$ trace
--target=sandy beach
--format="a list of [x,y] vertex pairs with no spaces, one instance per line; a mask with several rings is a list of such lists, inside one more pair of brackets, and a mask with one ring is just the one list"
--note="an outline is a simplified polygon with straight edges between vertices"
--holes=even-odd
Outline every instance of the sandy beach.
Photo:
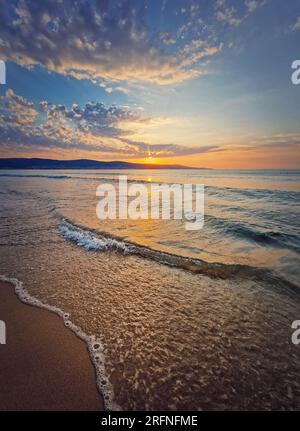
[[60,318],[51,312],[24,304],[17,298],[11,285],[0,282],[0,319],[6,323],[7,335],[7,345],[0,345],[0,410],[69,410],[103,410],[103,401],[97,390],[95,372],[88,353],[85,343],[76,337],[76,335],[66,328]]

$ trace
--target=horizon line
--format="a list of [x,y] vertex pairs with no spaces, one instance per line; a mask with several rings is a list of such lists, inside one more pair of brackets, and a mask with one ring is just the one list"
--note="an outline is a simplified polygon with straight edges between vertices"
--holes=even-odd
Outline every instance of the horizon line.
[[[122,163],[134,165],[138,165],[147,167],[151,166],[150,170],[151,169],[158,169],[161,167],[166,167],[170,166],[174,170],[178,169],[201,170],[240,170],[273,171],[282,170],[291,171],[295,171],[300,170],[300,167],[294,168],[281,167],[273,168],[237,168],[239,167],[231,168],[217,168],[209,167],[211,168],[203,167],[198,167],[182,165],[176,163],[172,164],[163,164],[135,162],[131,162],[124,160],[99,160],[82,158],[76,159],[56,159],[40,157],[4,157],[0,156],[0,160],[22,160],[26,161],[35,160],[44,160],[56,162],[72,162],[85,161],[99,163]],[[0,169],[5,169],[12,170],[17,168],[8,167],[6,168],[0,166]],[[26,167],[22,169],[34,169]],[[39,169],[45,169],[44,167]]]

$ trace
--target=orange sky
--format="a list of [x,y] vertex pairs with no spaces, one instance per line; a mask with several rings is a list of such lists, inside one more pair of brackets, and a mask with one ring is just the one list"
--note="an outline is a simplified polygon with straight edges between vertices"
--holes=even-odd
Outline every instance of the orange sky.
[[204,167],[216,169],[274,169],[279,168],[298,169],[300,165],[300,155],[297,151],[289,149],[285,150],[281,149],[276,151],[271,149],[257,149],[251,151],[229,150],[213,153],[211,153],[188,156],[174,157],[157,159],[153,158],[129,160],[126,161],[141,163],[170,164],[179,164],[191,167]]
[[137,159],[119,157],[107,158],[103,154],[93,153],[88,153],[80,151],[66,151],[54,150],[41,153],[17,153],[6,154],[2,157],[37,157],[55,159],[65,159],[65,160],[85,158],[96,160],[103,160],[107,161],[118,160],[122,160],[134,163],[167,164],[178,164],[190,167],[200,168],[203,167],[215,169],[274,169],[278,168],[297,169],[300,165],[300,153],[292,149],[259,149],[251,150],[229,149],[228,150],[203,154],[198,154],[186,156],[155,158],[156,157]]

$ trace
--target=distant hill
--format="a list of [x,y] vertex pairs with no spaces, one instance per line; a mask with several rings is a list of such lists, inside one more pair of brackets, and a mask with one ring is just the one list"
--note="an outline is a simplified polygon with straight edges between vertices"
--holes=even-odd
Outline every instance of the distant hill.
[[169,165],[147,164],[132,163],[120,161],[112,161],[108,162],[102,161],[97,161],[85,159],[75,160],[57,160],[37,158],[0,158],[0,169],[195,169],[179,165]]

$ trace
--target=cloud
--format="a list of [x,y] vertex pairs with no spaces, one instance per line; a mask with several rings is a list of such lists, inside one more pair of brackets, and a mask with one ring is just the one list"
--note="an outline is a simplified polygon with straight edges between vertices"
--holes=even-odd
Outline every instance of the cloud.
[[13,122],[25,125],[30,125],[34,123],[38,115],[38,111],[34,107],[33,103],[29,102],[21,96],[16,95],[12,89],[8,89],[5,94],[5,96],[0,97],[0,100],[4,102],[4,107],[0,110],[1,120],[3,122]]
[[266,0],[246,0],[245,3],[245,5],[249,13],[251,13],[255,11],[257,9],[262,6],[266,3]]
[[152,144],[134,140],[134,127],[142,124],[144,128],[160,119],[145,118],[141,116],[140,112],[117,106],[106,106],[102,103],[86,103],[83,107],[75,103],[69,108],[61,104],[57,105],[51,104],[47,101],[42,101],[36,106],[31,102],[20,96],[15,94],[11,89],[0,99],[0,132],[1,138],[0,145],[2,154],[12,152],[29,152],[53,150],[62,150],[72,155],[77,151],[97,154],[103,158],[141,158],[148,157],[149,151],[153,157],[168,157],[217,151],[218,147],[211,145],[199,147],[188,147],[172,144]]
[[300,133],[280,133],[276,134],[251,136],[246,138],[241,136],[238,143],[233,144],[232,142],[225,144],[221,147],[223,151],[230,151],[235,150],[246,152],[254,152],[256,153],[261,150],[268,153],[270,158],[272,158],[276,152],[281,152],[285,153],[291,151],[295,153],[294,159],[296,160],[299,153],[300,147]]
[[262,136],[256,139],[250,140],[249,145],[250,143],[250,149],[265,148],[265,149],[280,150],[294,149],[295,150],[300,149],[300,133],[281,133],[283,134],[278,134],[266,136]]
[[70,107],[61,104],[57,105],[51,104],[47,101],[42,101],[37,105],[13,92],[10,88],[0,99],[0,147],[2,156],[14,154],[46,154],[58,152],[67,158],[72,158],[76,153],[89,158],[106,159],[139,159],[146,158],[150,155],[154,158],[163,158],[193,155],[235,151],[256,152],[260,150],[267,151],[271,158],[277,152],[293,151],[298,155],[300,147],[300,133],[285,133],[273,135],[242,137],[236,142],[225,142],[202,145],[187,146],[170,143],[154,144],[136,138],[136,129],[143,125],[143,130],[169,120],[167,119],[143,117],[140,111],[134,111],[125,106],[107,106],[99,102],[89,102],[82,106],[74,104]]
[[[166,157],[183,156],[197,154],[202,154],[210,152],[223,151],[220,147],[216,145],[209,145],[198,147],[199,146],[191,147],[184,146],[173,144],[154,144],[150,145],[143,142],[134,142],[130,141],[131,146],[133,143],[141,154],[142,153],[144,158],[150,155],[153,157],[162,158]],[[120,139],[124,142],[127,142],[127,140],[123,138]]]
[[235,6],[229,4],[229,0],[216,0],[215,5],[216,13],[216,17],[218,21],[223,22],[231,26],[235,26],[236,27],[240,25],[245,19],[247,17],[251,14],[257,9],[261,7],[266,4],[267,0],[245,0],[244,7],[244,12],[238,12]]
[[235,12],[234,8],[225,8],[221,10],[219,10],[216,12],[216,16],[219,21],[222,21],[230,25],[237,26],[241,23],[241,19],[237,17]]
[[242,22],[242,18],[238,17],[235,7],[227,5],[226,1],[224,0],[216,0],[215,5],[216,12],[215,15],[217,20],[233,26],[237,26]]
[[292,26],[292,30],[295,31],[296,31],[300,30],[300,16],[299,16],[296,21],[296,23]]
[[119,124],[134,123],[144,123],[150,120],[143,119],[137,112],[115,106],[106,107],[104,104],[99,102],[95,103],[88,102],[82,107],[74,103],[70,109],[69,109],[63,105],[58,105],[50,104],[46,101],[42,101],[39,105],[41,112],[46,113],[47,119],[61,119],[67,123],[69,122],[81,132],[89,132],[96,136],[101,136],[118,137],[124,134],[129,134],[131,131],[118,127]]
[[[163,32],[155,37],[146,23],[146,3],[135,2],[130,0],[119,2],[97,1],[89,2],[82,0],[75,1],[67,0],[44,0],[39,2],[32,0],[12,2],[5,0],[0,0],[0,54],[3,59],[10,60],[27,67],[34,65],[41,65],[52,71],[71,76],[78,79],[105,80],[112,82],[122,81],[135,82],[140,81],[158,84],[176,84],[204,73],[202,62],[217,53],[219,44],[209,43],[205,37],[201,44],[195,43],[198,39],[193,40],[195,28],[191,28],[187,43],[183,40]],[[112,91],[111,86],[105,86],[106,91]],[[195,17],[194,24],[198,22]]]

